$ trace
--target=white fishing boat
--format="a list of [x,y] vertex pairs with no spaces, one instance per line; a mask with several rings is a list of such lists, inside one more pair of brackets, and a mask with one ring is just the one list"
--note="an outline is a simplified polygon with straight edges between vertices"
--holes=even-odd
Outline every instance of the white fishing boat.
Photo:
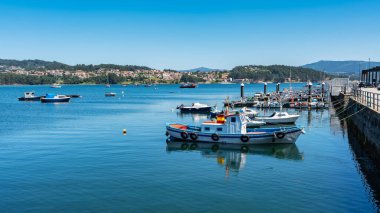
[[250,118],[246,116],[247,123],[246,124],[248,128],[260,127],[266,125],[266,122],[262,121],[251,120]]
[[111,97],[116,96],[116,93],[112,92],[109,92],[105,93],[106,98],[107,97]]
[[36,97],[35,92],[25,92],[23,97],[18,98],[19,101],[40,101],[41,98],[45,96],[37,96]]
[[197,102],[194,103],[193,102],[191,106],[186,106],[182,104],[182,105],[176,107],[183,113],[188,112],[192,112],[197,113],[195,112],[202,113],[209,113],[212,109],[212,107],[206,104],[202,104]]
[[272,115],[268,116],[258,116],[253,119],[257,121],[262,121],[267,123],[268,124],[288,124],[295,123],[297,119],[298,119],[300,115],[291,115],[286,112],[274,112]]
[[257,111],[250,109],[246,107],[243,107],[240,111],[247,116],[251,118],[255,117],[256,116],[259,114]]
[[61,88],[61,85],[57,83],[52,84],[50,87],[53,88]]
[[229,115],[218,115],[216,121],[207,121],[202,123],[201,126],[194,126],[175,123],[170,123],[166,125],[166,135],[169,136],[168,140],[185,140],[197,142],[224,143],[237,144],[260,144],[283,143],[295,143],[300,134],[303,133],[303,129],[296,127],[257,128],[247,131],[247,123],[246,116],[242,114],[231,114]]

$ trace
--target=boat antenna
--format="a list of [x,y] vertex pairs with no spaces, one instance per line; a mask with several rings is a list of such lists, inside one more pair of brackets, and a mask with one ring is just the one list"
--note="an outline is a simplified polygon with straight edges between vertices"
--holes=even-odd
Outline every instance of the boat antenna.
[[227,96],[226,101],[227,104],[226,105],[225,115],[228,115],[229,105],[229,96]]

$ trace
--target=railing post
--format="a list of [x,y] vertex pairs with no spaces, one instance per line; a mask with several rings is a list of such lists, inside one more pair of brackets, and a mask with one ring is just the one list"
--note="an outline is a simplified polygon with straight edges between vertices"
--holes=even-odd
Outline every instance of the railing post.
[[371,93],[373,94],[372,97],[372,108],[375,109],[375,93]]

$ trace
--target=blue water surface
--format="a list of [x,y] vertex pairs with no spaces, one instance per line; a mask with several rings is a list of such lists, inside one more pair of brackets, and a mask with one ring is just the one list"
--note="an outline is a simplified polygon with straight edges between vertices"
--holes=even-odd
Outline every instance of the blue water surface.
[[[77,86],[63,85],[61,89],[47,86],[0,86],[0,211],[5,212],[196,212],[372,212],[378,210],[370,188],[363,177],[353,156],[344,127],[337,117],[333,116],[334,110],[312,111],[289,110],[289,113],[300,113],[301,117],[296,124],[305,127],[306,134],[300,136],[295,146],[263,147],[245,154],[237,150],[221,150],[215,153],[208,149],[184,150],[166,147],[165,122],[176,122],[199,124],[208,118],[204,115],[185,115],[177,113],[176,106],[182,104],[190,104],[197,101],[222,107],[222,102],[228,95],[232,100],[239,97],[240,85],[236,84],[202,85],[194,89],[181,89],[176,85],[160,85],[149,87],[112,85],[110,89],[100,85]],[[72,99],[70,103],[44,104],[37,102],[23,102],[16,100],[26,91],[35,91],[39,96],[47,93],[80,94],[82,98]],[[263,90],[261,84],[246,84],[245,89],[246,96]],[[117,97],[105,97],[105,92],[117,92]],[[275,84],[268,84],[270,92],[275,89]],[[270,114],[274,110],[265,110],[260,114]],[[304,84],[294,84],[294,88],[300,88]],[[123,129],[127,129],[127,135],[122,134]]]

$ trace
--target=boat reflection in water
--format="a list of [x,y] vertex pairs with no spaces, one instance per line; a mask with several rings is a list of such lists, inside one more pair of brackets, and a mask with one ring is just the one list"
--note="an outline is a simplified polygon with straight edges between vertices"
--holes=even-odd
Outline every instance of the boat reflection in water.
[[252,145],[246,145],[242,146],[238,144],[202,143],[191,143],[180,141],[171,141],[167,143],[167,152],[179,152],[183,151],[188,152],[200,152],[203,157],[212,158],[216,158],[218,164],[225,165],[226,169],[226,175],[228,175],[229,171],[238,172],[245,165],[247,156],[252,155],[262,155],[274,157],[279,159],[296,160],[303,160],[303,153],[300,153],[296,145],[294,144],[274,144]]
[[194,122],[199,123],[203,120],[205,120],[209,118],[210,113],[201,113],[185,112],[177,112],[177,117],[183,118],[190,117],[191,117]]

